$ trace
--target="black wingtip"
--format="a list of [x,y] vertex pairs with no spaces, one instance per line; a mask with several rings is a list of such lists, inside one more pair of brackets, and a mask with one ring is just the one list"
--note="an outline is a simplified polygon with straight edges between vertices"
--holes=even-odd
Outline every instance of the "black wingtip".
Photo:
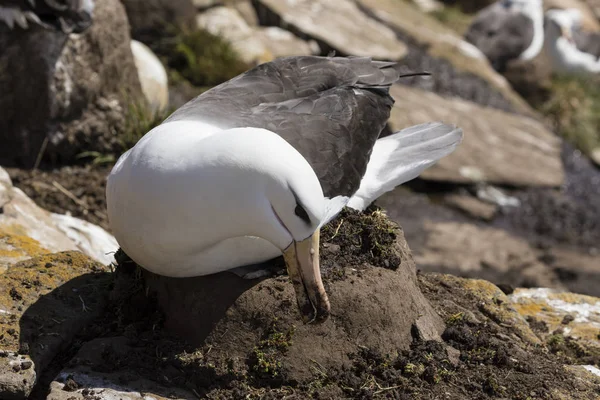
[[433,75],[431,73],[426,71],[421,71],[423,72],[418,72],[402,74],[399,75],[399,78],[413,77],[420,76],[429,76]]

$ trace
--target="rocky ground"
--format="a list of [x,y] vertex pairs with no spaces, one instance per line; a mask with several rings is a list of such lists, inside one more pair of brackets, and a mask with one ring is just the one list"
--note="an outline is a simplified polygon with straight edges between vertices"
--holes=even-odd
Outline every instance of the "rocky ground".
[[[52,55],[63,67],[39,89],[50,94],[75,82],[78,89],[41,107],[53,140],[48,148],[27,119],[18,119],[35,144],[25,149],[28,168],[0,168],[0,399],[86,399],[219,398],[594,399],[600,398],[600,299],[600,275],[600,170],[585,155],[559,138],[560,126],[548,122],[451,29],[453,21],[436,2],[387,0],[299,1],[122,1],[124,8],[102,9],[99,19],[119,25],[106,39],[100,29],[67,44],[63,53]],[[406,71],[432,71],[432,78],[408,78],[391,89],[396,102],[386,134],[410,125],[439,119],[462,126],[466,137],[460,149],[416,180],[378,199],[388,217],[374,207],[361,216],[348,210],[323,229],[321,253],[325,284],[333,305],[332,319],[320,326],[302,325],[296,312],[294,296],[279,259],[272,266],[274,277],[248,283],[230,274],[187,280],[165,280],[142,271],[118,253],[116,273],[105,248],[117,248],[107,235],[74,218],[66,222],[52,213],[68,214],[110,230],[105,211],[105,179],[117,156],[170,111],[151,114],[136,102],[129,106],[115,88],[116,64],[125,62],[129,97],[138,91],[130,57],[119,57],[125,46],[111,46],[130,39],[122,22],[127,10],[132,37],[149,45],[168,68],[170,101],[172,108],[255,63],[290,54],[355,54],[397,60]],[[98,47],[112,61],[96,75],[88,75]],[[471,13],[484,4],[465,1],[458,4]],[[44,37],[45,43],[59,43],[64,37]],[[79,48],[76,69],[68,68]],[[188,28],[174,31],[164,21]],[[439,10],[432,17],[423,8]],[[35,226],[30,215],[44,222]],[[25,98],[18,107],[32,103]]]
[[[363,214],[347,210],[323,229],[321,252],[325,285],[333,304],[332,318],[322,325],[308,326],[299,322],[293,291],[281,269],[281,261],[271,265],[275,276],[258,281],[244,281],[228,273],[193,280],[165,279],[144,273],[121,254],[116,274],[76,253],[60,253],[34,258],[11,267],[0,279],[11,290],[0,299],[1,308],[21,318],[1,317],[3,355],[11,360],[8,370],[0,370],[0,390],[20,398],[17,390],[7,392],[8,383],[23,391],[33,390],[30,399],[54,399],[231,398],[400,398],[429,399],[434,398],[593,399],[600,395],[600,380],[580,365],[598,365],[600,349],[594,341],[593,321],[583,321],[575,306],[583,300],[552,293],[529,295],[521,290],[509,296],[489,282],[428,273],[415,274],[414,263],[401,231],[374,207]],[[571,311],[553,307],[553,296],[572,306]],[[565,335],[568,329],[578,330],[578,340]],[[600,318],[600,310],[595,310],[587,318]],[[207,303],[206,299],[219,295],[219,301]]]

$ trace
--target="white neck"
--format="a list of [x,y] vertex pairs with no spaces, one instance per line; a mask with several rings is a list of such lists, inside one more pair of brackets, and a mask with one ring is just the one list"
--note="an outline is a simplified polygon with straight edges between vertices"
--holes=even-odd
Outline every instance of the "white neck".
[[531,44],[529,46],[518,58],[522,60],[530,60],[536,57],[542,49],[544,42],[544,22],[542,2],[540,1],[530,1],[525,7],[523,11],[528,17],[532,19],[534,28],[534,32]]
[[[180,263],[180,270],[200,265],[208,269],[211,261],[218,260],[213,251],[220,243],[238,237],[251,236],[263,238],[282,251],[293,239],[274,214],[271,201],[276,201],[282,189],[288,190],[287,181],[308,179],[320,186],[314,173],[304,158],[282,138],[270,131],[252,128],[241,128],[222,131],[199,122],[175,121],[160,125],[145,136],[115,167],[120,172],[109,178],[107,197],[113,189],[122,193],[109,203],[109,215],[115,236],[125,251],[151,271],[153,265],[144,265],[144,261],[162,264],[162,270],[170,263]],[[147,232],[149,226],[160,230],[160,235]],[[165,205],[169,206],[168,218],[165,218]],[[132,225],[132,221],[145,221]],[[132,229],[138,230],[134,235]]]

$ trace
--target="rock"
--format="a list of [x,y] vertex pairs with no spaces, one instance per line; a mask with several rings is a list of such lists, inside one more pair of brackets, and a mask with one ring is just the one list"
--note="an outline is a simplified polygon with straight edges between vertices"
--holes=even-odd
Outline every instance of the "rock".
[[32,389],[36,379],[36,372],[32,365],[31,359],[26,355],[21,355],[17,352],[13,352],[5,350],[0,350],[2,352],[0,355],[0,391],[3,400],[19,400],[27,398]]
[[475,218],[487,221],[489,221],[493,219],[498,209],[496,205],[484,202],[467,194],[462,194],[455,193],[444,196],[444,202],[450,206],[462,211]]
[[275,58],[280,57],[306,55],[319,55],[320,49],[318,43],[312,40],[311,41],[307,41],[300,39],[288,31],[282,29],[277,27],[267,27],[258,29],[255,34],[264,44],[268,50]]
[[[15,264],[0,276],[0,348],[6,353],[14,354],[19,353],[27,357],[0,357],[0,399],[23,399],[27,397],[35,382],[36,376],[40,376],[46,367],[58,353],[69,347],[74,336],[92,321],[102,314],[107,298],[107,291],[101,289],[108,287],[111,278],[103,266],[78,252],[65,252],[40,256]],[[20,366],[15,369],[15,362]]]
[[532,330],[523,316],[513,308],[509,297],[504,294],[498,287],[487,281],[478,279],[466,279],[444,274],[432,273],[420,276],[419,281],[421,289],[437,311],[449,326],[465,323],[475,326],[490,323],[510,328],[510,340],[526,346],[538,346],[542,343]]
[[424,221],[423,228],[426,236],[425,243],[414,251],[415,261],[423,271],[435,271],[470,277],[480,277],[499,283],[508,283],[514,286],[530,286],[561,287],[557,277],[551,269],[537,259],[537,252],[524,241],[511,235],[505,231],[497,228],[481,227],[473,224],[452,222],[438,222]]
[[427,180],[444,181],[459,183],[473,183],[484,182],[514,186],[545,186],[558,187],[563,183],[565,174],[560,156],[561,141],[541,123],[530,118],[480,106],[460,99],[444,98],[436,94],[396,84],[390,91],[396,102],[391,112],[390,125],[392,130],[396,131],[411,125],[437,120],[456,124],[462,128],[464,133],[464,140],[457,150],[422,173],[420,177]]
[[112,253],[117,250],[119,246],[115,238],[105,230],[98,226],[81,219],[66,215],[51,213],[51,218],[59,230],[63,232],[68,238],[72,240],[80,251],[105,265],[115,262]]
[[227,5],[235,10],[239,13],[249,26],[255,27],[259,26],[258,16],[254,7],[251,0],[237,0],[232,2],[230,0]]
[[191,0],[121,0],[126,10],[129,23],[131,27],[131,34],[132,38],[146,44],[151,44],[163,37],[166,29],[170,29],[172,26],[193,27],[195,22],[196,10]]
[[[359,0],[359,4],[376,18],[415,42],[431,56],[449,62],[457,72],[479,78],[489,86],[487,91],[467,77],[463,76],[454,77],[457,81],[455,90],[468,93],[462,93],[461,97],[492,104],[499,103],[494,97],[501,96],[511,105],[514,110],[522,114],[531,115],[535,114],[527,103],[513,90],[508,82],[492,68],[485,57],[477,48],[463,40],[457,33],[448,28],[431,16],[425,14],[408,2],[392,0]],[[442,81],[449,80],[448,73],[442,69],[443,65],[437,61],[418,66],[440,77]],[[411,51],[411,57],[407,57],[407,65],[412,69],[416,68],[417,54]],[[436,85],[449,85],[445,82],[436,82]]]
[[198,14],[196,19],[198,27],[206,30],[215,35],[220,36],[230,42],[243,61],[256,64],[266,62],[272,60],[273,56],[261,40],[254,35],[254,29],[250,27],[238,12],[231,8],[221,6],[208,9],[205,13]]
[[142,91],[151,108],[154,112],[167,110],[169,99],[169,93],[167,73],[159,58],[153,53],[151,49],[142,43],[132,39],[131,44],[131,48],[135,63],[138,73],[138,77],[141,85]]
[[218,5],[223,5],[223,2],[219,0],[192,0],[192,3],[197,10],[202,11],[203,11],[211,7]]
[[[537,288],[533,289],[516,289],[514,293],[509,296],[513,306],[524,317],[531,317],[546,324],[548,328],[547,337],[559,332],[565,337],[577,339],[579,343],[587,347],[596,349],[600,356],[600,312],[600,298],[545,288]],[[561,323],[567,315],[573,316],[574,320],[565,326]]]
[[425,13],[429,13],[435,11],[441,10],[445,7],[444,6],[440,1],[434,0],[413,0],[413,2],[421,11]]
[[600,167],[600,148],[595,148],[597,149],[593,149],[590,154],[590,157],[595,164]]
[[[173,279],[146,273],[147,293],[156,293],[157,301],[166,318],[165,325],[169,331],[191,343],[211,347],[209,358],[217,364],[226,359],[245,359],[263,346],[265,337],[276,332],[289,336],[289,342],[280,360],[282,374],[293,381],[308,382],[315,377],[308,365],[317,365],[337,371],[352,364],[348,354],[359,352],[362,346],[387,354],[408,348],[416,335],[423,340],[438,340],[443,325],[424,299],[416,285],[415,267],[401,230],[393,228],[396,239],[380,268],[349,257],[353,251],[360,251],[360,244],[350,244],[357,240],[356,230],[359,224],[390,224],[382,214],[370,214],[365,217],[356,217],[357,212],[349,211],[330,223],[320,234],[324,243],[337,232],[336,240],[340,241],[341,250],[335,251],[323,246],[321,257],[322,270],[332,308],[331,318],[321,324],[302,324],[297,308],[294,291],[286,276],[250,281],[227,272],[209,276],[185,279]],[[391,262],[389,269],[382,266]]]
[[600,271],[597,266],[600,265],[600,255],[592,253],[588,254],[584,253],[581,249],[571,249],[567,247],[553,246],[544,251],[540,258],[551,267],[561,279],[568,290],[572,292],[600,297],[600,286],[596,283],[600,281]]
[[118,0],[96,2],[93,25],[82,34],[66,34],[62,32],[38,28],[11,31],[0,25],[0,46],[3,50],[0,56],[0,85],[3,89],[0,93],[0,104],[3,110],[3,117],[0,121],[0,164],[6,166],[14,165],[32,168],[39,157],[48,162],[63,163],[73,161],[78,153],[93,150],[107,152],[121,145],[113,133],[124,125],[128,102],[142,94],[129,44],[130,40],[126,15]]
[[585,0],[586,3],[590,8],[598,20],[600,20],[600,0]]
[[[161,385],[141,375],[136,370],[126,371],[115,370],[106,364],[106,358],[107,353],[115,360],[121,358],[125,359],[138,351],[135,345],[131,340],[124,337],[112,337],[95,339],[83,345],[69,365],[54,380],[50,385],[50,392],[46,400],[58,400],[81,399],[111,400],[115,399],[124,400],[164,400],[171,399],[182,400],[195,398],[194,394],[172,385]],[[68,379],[74,381],[77,386],[73,391],[64,389]]]
[[112,255],[107,255],[108,252],[115,251],[118,247],[115,239],[101,228],[76,218],[68,216],[53,214],[39,207],[19,189],[12,186],[11,180],[6,180],[6,172],[0,167],[0,196],[9,200],[0,205],[3,211],[0,215],[0,269],[4,270],[9,264],[51,252],[74,250],[80,250],[102,263],[107,264],[113,261]]
[[407,52],[406,45],[398,39],[393,31],[382,24],[366,16],[352,0],[339,0],[335,2],[324,0],[313,1],[309,0],[257,0],[255,4],[261,25],[281,27],[299,35],[304,39],[315,39],[321,47],[321,53],[327,54],[330,50],[334,50],[340,55],[370,56],[377,59],[398,60],[404,57]]

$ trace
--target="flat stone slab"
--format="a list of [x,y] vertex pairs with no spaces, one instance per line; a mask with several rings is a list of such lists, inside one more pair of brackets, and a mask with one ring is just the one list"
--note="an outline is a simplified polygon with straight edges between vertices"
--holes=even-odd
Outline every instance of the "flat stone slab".
[[562,141],[541,123],[531,118],[480,106],[474,103],[460,99],[442,97],[437,94],[406,86],[394,85],[390,91],[396,102],[391,112],[390,125],[394,132],[410,126],[427,122],[438,121],[455,124],[464,130],[464,139],[456,151],[441,160],[434,166],[423,172],[420,177],[424,179],[457,183],[475,183],[484,182],[514,186],[525,186],[558,187],[563,183],[565,174],[560,156]]
[[409,36],[422,46],[426,47],[428,53],[432,56],[449,61],[458,71],[470,73],[483,79],[513,105],[514,109],[520,113],[534,115],[533,109],[515,92],[507,80],[493,69],[485,57],[476,47],[465,41],[455,32],[442,24],[433,17],[424,13],[408,1],[386,0],[359,0],[359,4],[389,26],[394,28]]
[[398,39],[393,31],[384,25],[364,14],[352,0],[257,0],[260,22],[267,20],[274,22],[267,25],[280,26],[289,30],[295,31],[325,44],[331,49],[335,50],[344,55],[370,56],[376,59],[393,60],[399,60],[406,55],[407,49],[404,43]]
[[116,369],[111,371],[111,366],[107,363],[107,359],[117,360],[126,358],[136,349],[130,345],[131,340],[124,337],[98,338],[84,344],[69,364],[52,382],[47,400],[168,400],[184,400],[196,398],[195,394],[179,388],[164,386],[138,375],[135,370],[125,371]]

